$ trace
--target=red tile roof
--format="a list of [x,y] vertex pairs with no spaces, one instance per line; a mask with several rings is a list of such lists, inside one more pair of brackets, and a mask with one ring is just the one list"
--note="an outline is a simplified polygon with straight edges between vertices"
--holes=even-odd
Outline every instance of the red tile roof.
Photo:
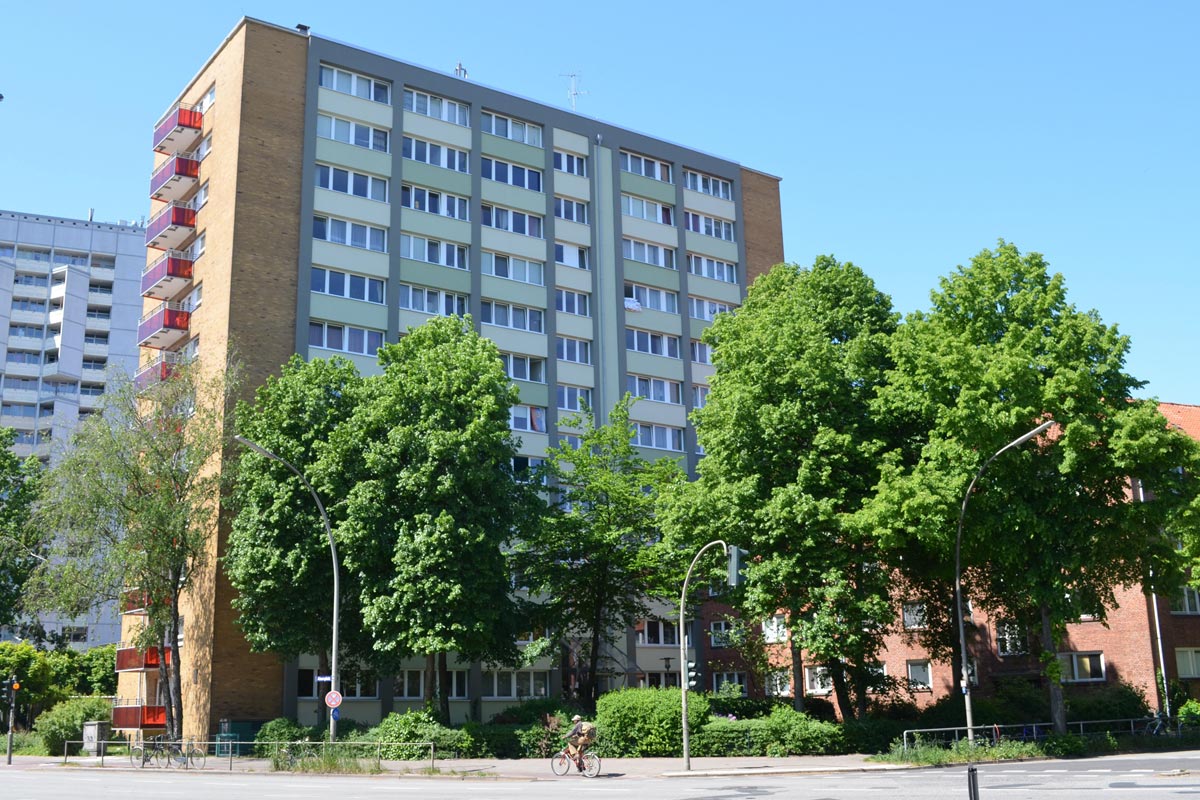
[[1176,426],[1196,440],[1200,440],[1200,406],[1160,402],[1158,407],[1160,411],[1166,418],[1171,425]]

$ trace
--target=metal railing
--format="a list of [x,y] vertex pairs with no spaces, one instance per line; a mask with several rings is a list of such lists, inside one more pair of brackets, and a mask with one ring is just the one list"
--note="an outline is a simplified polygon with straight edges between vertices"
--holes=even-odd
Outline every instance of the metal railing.
[[[1039,722],[1038,723],[979,725],[973,726],[972,730],[976,743],[993,744],[1003,741],[1041,741],[1054,733],[1053,722]],[[1108,734],[1132,735],[1145,733],[1148,725],[1152,723],[1154,717],[1141,717],[1104,720],[1075,721],[1067,723],[1067,733],[1088,737],[1102,736]],[[903,750],[907,750],[918,742],[947,746],[967,738],[967,728],[963,726],[953,727],[910,729],[903,731]],[[1177,729],[1170,735],[1179,735]]]
[[[428,748],[427,764],[430,771],[435,770],[436,746],[434,742],[391,742],[369,741],[358,742],[296,741],[246,741],[220,737],[213,741],[186,740],[181,743],[118,739],[95,741],[71,740],[63,743],[63,764],[69,763],[72,758],[78,761],[93,761],[100,767],[110,766],[139,768],[156,767],[161,763],[183,769],[203,769],[213,766],[231,771],[238,765],[251,769],[266,767],[278,771],[304,770],[311,764],[313,772],[334,771],[321,768],[342,758],[356,761],[369,760],[376,771],[383,771],[383,762],[411,760],[385,758],[385,750],[390,754],[393,748]],[[97,750],[93,753],[79,752],[84,745],[93,745]],[[161,749],[166,755],[164,759],[156,759],[150,754]],[[188,757],[194,749],[204,754],[198,758]],[[140,760],[135,753],[135,749],[143,754]]]

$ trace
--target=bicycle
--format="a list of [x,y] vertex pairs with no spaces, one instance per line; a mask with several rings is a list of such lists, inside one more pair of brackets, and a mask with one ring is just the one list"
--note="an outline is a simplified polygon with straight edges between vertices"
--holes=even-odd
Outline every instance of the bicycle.
[[158,767],[177,767],[200,769],[206,764],[206,751],[193,745],[189,746],[185,749],[182,743],[177,741],[168,741],[161,735],[150,738],[141,746],[136,745],[130,748],[130,760],[134,767],[143,768],[152,761]]
[[1168,717],[1161,710],[1152,715],[1142,733],[1148,736],[1159,736],[1164,735],[1181,736],[1185,733],[1186,725],[1177,718]]
[[593,778],[599,774],[601,767],[601,759],[590,751],[585,751],[581,756],[573,757],[565,747],[551,757],[551,768],[554,775],[561,776],[566,775],[573,763],[577,770],[586,777]]

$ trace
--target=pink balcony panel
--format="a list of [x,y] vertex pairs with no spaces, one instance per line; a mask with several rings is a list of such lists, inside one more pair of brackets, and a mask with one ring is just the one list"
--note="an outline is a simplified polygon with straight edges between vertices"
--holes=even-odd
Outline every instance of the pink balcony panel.
[[[157,670],[160,665],[159,648],[153,647],[142,649],[122,645],[117,648],[115,672],[143,672]],[[167,665],[171,664],[172,649],[167,647],[165,652]]]
[[161,256],[143,271],[141,282],[142,296],[163,300],[171,299],[192,283],[193,273],[193,262],[182,253],[177,251],[169,251]]
[[112,728],[117,729],[124,729],[155,730],[165,728],[166,709],[164,705],[139,705],[114,706],[112,710]]
[[171,203],[155,216],[149,223],[146,233],[146,243],[147,247],[163,250],[179,249],[195,232],[196,222],[196,212],[185,204]]
[[161,381],[165,380],[175,374],[176,366],[179,362],[174,353],[164,352],[152,362],[144,366],[135,373],[134,382],[137,389],[141,390]]
[[177,155],[170,157],[159,166],[152,175],[150,187],[150,195],[153,200],[176,201],[182,199],[196,186],[199,177],[200,161],[187,156]]
[[141,319],[138,329],[138,342],[140,346],[165,350],[170,349],[187,337],[191,313],[175,305],[164,302]]
[[201,112],[181,104],[168,113],[156,126],[154,134],[153,149],[158,152],[174,154],[191,150],[200,138],[203,116]]

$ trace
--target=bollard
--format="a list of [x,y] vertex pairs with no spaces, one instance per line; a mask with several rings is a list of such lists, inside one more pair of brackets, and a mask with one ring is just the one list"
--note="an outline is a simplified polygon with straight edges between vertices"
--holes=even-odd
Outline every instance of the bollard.
[[979,800],[978,778],[977,769],[973,764],[968,767],[968,794],[969,800]]

